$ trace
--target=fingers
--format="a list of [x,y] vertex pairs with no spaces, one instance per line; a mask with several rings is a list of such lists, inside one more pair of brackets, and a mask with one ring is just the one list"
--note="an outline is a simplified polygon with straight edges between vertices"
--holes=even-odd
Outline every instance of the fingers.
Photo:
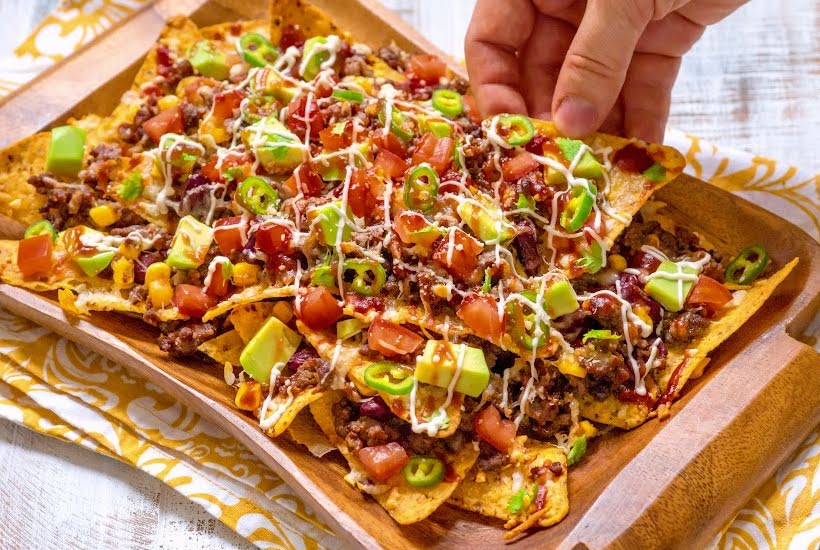
[[623,89],[624,118],[623,127],[625,134],[629,137],[637,137],[647,141],[662,142],[671,104],[671,93],[681,62],[681,58],[645,53],[635,53],[627,73]]
[[529,39],[519,54],[519,66],[524,97],[530,114],[539,119],[551,119],[550,112],[554,91],[563,59],[575,33],[575,27],[564,21],[545,15],[537,14],[534,27]]
[[534,20],[534,10],[529,0],[508,0],[501,2],[493,0],[478,0],[465,38],[465,52],[468,71],[480,110],[484,116],[504,112],[527,113],[526,103],[520,91],[522,84],[518,60],[516,52],[525,44],[532,31]]
[[592,0],[588,4],[581,23],[568,51],[557,81],[552,108],[554,119],[560,131],[573,137],[586,135],[596,130],[602,123],[613,106],[622,88],[632,56],[639,38],[652,17],[652,2],[613,0]]
[[664,18],[650,22],[637,43],[636,51],[641,52],[654,53],[674,57],[680,57],[688,51],[701,36],[705,30],[704,26],[698,24],[674,11]]

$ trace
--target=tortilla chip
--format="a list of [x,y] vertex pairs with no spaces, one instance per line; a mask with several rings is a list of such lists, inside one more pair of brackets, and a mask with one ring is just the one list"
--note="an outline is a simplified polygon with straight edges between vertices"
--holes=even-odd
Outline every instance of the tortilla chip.
[[271,12],[270,41],[276,45],[280,42],[283,29],[289,26],[298,26],[305,37],[334,34],[350,42],[352,41],[350,34],[340,28],[320,9],[301,0],[271,0]]
[[[310,388],[301,392],[292,398],[285,396],[276,395],[271,399],[267,410],[264,419],[269,419],[277,415],[276,420],[272,426],[264,430],[267,435],[271,437],[276,437],[282,434],[290,425],[302,409],[321,398],[325,394],[324,390],[317,388]],[[265,421],[260,417],[260,424]]]
[[681,367],[673,397],[678,395],[680,391],[688,380],[710,353],[742,326],[764,303],[771,295],[779,284],[784,280],[799,262],[799,257],[794,259],[768,278],[757,281],[747,290],[735,291],[745,293],[736,305],[722,312],[720,317],[712,321],[703,337],[697,341],[695,346],[684,350],[669,349],[667,359],[666,368],[659,373],[658,379],[665,392],[669,389],[670,380],[675,370]]
[[[584,140],[593,150],[610,149],[616,151],[631,143],[639,144],[646,149],[650,157],[657,163],[663,166],[665,170],[664,178],[660,181],[652,181],[640,174],[625,172],[613,165],[609,171],[611,185],[606,197],[613,209],[624,217],[631,218],[636,214],[653,193],[680,175],[685,165],[685,160],[679,152],[672,148],[657,144],[648,143],[635,139],[628,139],[607,134],[597,133]],[[610,247],[627,225],[609,216],[607,220],[607,230],[604,240]],[[552,122],[532,119],[538,134],[554,138],[560,135]],[[608,156],[608,161],[612,161],[612,151]]]
[[[553,525],[565,517],[569,509],[569,503],[567,489],[567,468],[565,452],[559,447],[529,439],[525,436],[518,436],[511,454],[515,462],[497,472],[480,472],[475,468],[449,499],[451,503],[464,509],[507,521],[504,527],[509,528],[526,522],[528,518],[537,515],[537,523],[543,527]],[[556,478],[552,478],[547,481],[547,496],[544,507],[541,511],[529,513],[530,505],[524,505],[519,512],[509,511],[510,499],[518,492],[533,485],[531,469],[544,465],[548,465],[558,461],[563,467],[563,473]],[[516,483],[513,477],[514,472],[523,480]]]
[[315,456],[320,458],[333,451],[337,448],[330,444],[327,438],[321,430],[311,415],[302,414],[295,417],[286,431],[285,435],[295,442],[305,447]]
[[241,337],[243,344],[247,344],[266,321],[269,317],[273,316],[273,312],[275,303],[271,302],[256,302],[239,306],[232,310],[229,316],[229,320],[236,330],[237,334]]
[[203,322],[207,322],[241,305],[259,302],[272,298],[294,297],[295,287],[291,286],[283,287],[273,287],[262,284],[258,284],[246,288],[241,291],[234,294],[221,302],[215,307],[210,309],[202,318]]
[[239,365],[241,352],[244,347],[245,343],[236,330],[231,330],[220,335],[205,342],[198,347],[198,350],[206,355],[221,365],[223,365],[227,362],[233,365]]
[[199,31],[202,37],[214,41],[226,42],[232,45],[236,45],[241,36],[251,32],[260,34],[267,38],[270,30],[268,21],[264,20],[249,20],[243,21],[216,24],[200,28]]
[[42,173],[45,169],[46,153],[50,137],[50,132],[41,132],[10,145],[0,153],[0,174],[4,175],[0,181],[0,210],[3,216],[15,221],[20,234],[7,236],[21,236],[27,226],[41,218],[39,210],[45,203],[45,197],[36,192],[33,186],[28,183],[28,178],[32,175]]
[[[755,282],[748,290],[736,291],[745,293],[739,304],[725,310],[709,326],[705,334],[691,347],[683,350],[677,349],[669,349],[665,369],[653,374],[662,389],[661,395],[665,395],[669,390],[670,381],[675,370],[681,368],[672,394],[664,397],[665,403],[669,403],[677,397],[688,380],[696,373],[704,368],[709,359],[707,355],[733,334],[757,311],[798,263],[800,259],[796,258],[768,278]],[[624,429],[632,429],[644,422],[654,414],[646,405],[634,403],[625,403],[612,396],[600,401],[596,400],[588,395],[579,396],[580,414],[585,418]]]
[[[400,471],[384,483],[376,486],[380,492],[373,496],[398,523],[404,525],[421,521],[431,514],[449,498],[459,485],[460,481],[442,482],[435,486],[426,488],[414,487],[407,484]],[[360,489],[360,481],[367,478],[363,465],[348,449],[344,441],[339,438],[335,431],[332,410],[332,406],[344,396],[339,392],[328,393],[324,398],[311,404],[310,409],[315,420],[332,444],[336,445],[351,466],[351,473],[346,479]],[[478,450],[472,445],[467,444],[453,456],[452,471],[461,479],[474,464],[478,456]]]
[[[313,331],[300,322],[296,322],[299,330],[322,358],[335,365],[334,374],[338,381],[344,382],[345,376],[354,384],[360,393],[369,396],[378,394],[398,417],[407,422],[411,422],[410,413],[410,395],[397,395],[376,391],[368,386],[364,379],[364,371],[376,361],[363,357],[359,352],[360,345],[349,340],[337,344],[336,336],[327,331]],[[420,422],[430,418],[445,401],[447,396],[447,389],[425,384],[419,384],[416,399],[416,415]],[[461,408],[463,401],[463,395],[455,392],[452,400],[446,411],[449,421],[434,437],[442,438],[452,435],[458,427],[461,417]]]

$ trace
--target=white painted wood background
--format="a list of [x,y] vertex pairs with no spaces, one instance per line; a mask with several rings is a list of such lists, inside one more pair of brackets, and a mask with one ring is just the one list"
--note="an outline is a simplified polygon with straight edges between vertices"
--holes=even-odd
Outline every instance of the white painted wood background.
[[[796,164],[814,172],[820,171],[820,101],[820,7],[817,0],[758,1],[747,4],[728,19],[708,31],[685,59],[675,91],[670,125],[715,142]],[[73,445],[60,442],[5,421],[0,421],[0,548],[75,549],[185,549],[251,548],[250,544],[169,487],[142,472]],[[458,57],[463,57],[462,41],[474,0],[384,0],[443,49]],[[0,57],[22,39],[37,20],[33,14],[44,14],[57,0],[0,0]]]

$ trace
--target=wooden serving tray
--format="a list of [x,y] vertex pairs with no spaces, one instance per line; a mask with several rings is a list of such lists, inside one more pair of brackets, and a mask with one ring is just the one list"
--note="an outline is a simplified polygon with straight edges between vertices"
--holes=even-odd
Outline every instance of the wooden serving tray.
[[[704,546],[820,420],[820,355],[798,339],[820,306],[820,246],[792,224],[744,200],[688,176],[681,176],[656,195],[669,204],[673,216],[711,240],[720,250],[735,252],[752,241],[765,246],[778,266],[799,255],[800,264],[765,305],[742,329],[714,352],[706,375],[689,383],[668,420],[653,420],[630,432],[614,431],[592,442],[587,459],[569,473],[570,513],[564,521],[549,529],[538,530],[512,544],[521,548],[663,548]],[[443,547],[486,548],[503,547],[501,523],[445,505],[425,522],[399,527],[378,504],[351,488],[341,479],[347,470],[340,457],[319,459],[284,438],[273,441],[262,434],[256,421],[234,409],[232,390],[224,384],[220,367],[203,366],[202,361],[172,361],[156,347],[154,330],[139,320],[113,314],[95,314],[88,320],[67,319],[53,297],[0,284],[0,304],[128,367],[159,386],[246,445],[289,484],[350,546],[400,548]],[[107,115],[130,84],[137,67],[168,17],[182,12],[202,24],[265,16],[263,2],[187,0],[162,0],[140,12],[0,103],[0,147],[67,118],[93,112]],[[409,51],[436,51],[429,43],[372,0],[324,0],[315,2],[355,36],[376,45],[393,39]]]

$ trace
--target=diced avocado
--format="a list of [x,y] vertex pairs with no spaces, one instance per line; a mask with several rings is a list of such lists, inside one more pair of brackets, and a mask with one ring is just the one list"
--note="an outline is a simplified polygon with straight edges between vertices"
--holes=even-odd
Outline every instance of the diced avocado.
[[643,172],[643,176],[651,181],[656,182],[663,181],[666,177],[666,170],[664,166],[658,163],[655,163]]
[[[675,278],[666,278],[662,276],[660,277],[652,277],[645,286],[645,290],[649,296],[661,304],[667,311],[676,312],[681,310],[688,295],[694,285],[695,281],[682,280],[683,286],[682,291],[679,295],[679,280]],[[674,274],[683,273],[691,275],[698,275],[698,270],[694,268],[684,267],[681,272],[677,263],[669,261],[663,261],[655,273],[665,273]]]
[[93,277],[97,275],[110,265],[116,252],[114,251],[105,251],[92,256],[82,257],[76,257],[75,261],[85,274],[91,277]]
[[316,168],[318,173],[324,182],[333,181],[343,181],[346,175],[346,171],[343,160],[339,158],[330,158],[327,164],[317,163]]
[[293,100],[301,91],[299,87],[293,85],[282,78],[280,73],[276,71],[259,71],[250,82],[251,88],[255,95],[251,98],[259,99],[265,96],[269,96],[281,103],[286,104]]
[[570,283],[566,279],[552,284],[546,290],[544,296],[544,307],[550,318],[556,318],[574,311],[580,307],[573,289]]
[[462,344],[454,344],[446,341],[428,340],[422,357],[417,361],[415,375],[418,381],[443,388],[448,388],[458,367],[458,360],[464,346],[464,356],[460,373],[454,388],[458,392],[474,397],[479,397],[488,385],[490,375],[483,350]]
[[[342,220],[340,212],[342,207],[342,201],[338,200],[319,207],[309,212],[309,216],[311,220],[317,220],[320,234],[319,235],[323,243],[328,246],[335,246],[337,241],[339,226]],[[345,222],[342,228],[342,242],[349,241],[353,235],[350,226]],[[348,207],[347,214],[349,220],[352,213]]]
[[[466,223],[477,237],[485,242],[492,241],[504,242],[513,238],[516,234],[514,227],[504,217],[503,211],[496,205],[488,200],[480,200],[484,208],[470,202],[462,202],[457,208],[457,212],[462,220]],[[484,198],[479,195],[479,199]]]
[[213,228],[197,220],[193,216],[189,215],[180,219],[174,236],[166,263],[173,268],[183,270],[194,269],[202,264],[205,260],[213,240]]
[[272,369],[276,364],[286,364],[297,349],[301,341],[301,336],[275,317],[270,317],[247,344],[240,355],[240,363],[244,371],[253,379],[263,384],[269,383]]
[[[601,165],[589,151],[585,151],[581,157],[573,173],[575,176],[588,179],[600,178],[603,174]],[[567,138],[557,137],[556,142],[566,160],[571,163],[578,154],[583,144],[581,140],[572,140]]]
[[368,324],[356,318],[351,318],[338,322],[336,325],[337,335],[337,339],[342,340],[357,334],[369,325]]
[[321,36],[317,36],[308,39],[305,43],[303,49],[303,60],[300,69],[305,80],[309,81],[315,78],[321,70],[321,64],[330,59],[330,52],[322,48],[328,41],[327,37]]
[[217,50],[212,42],[208,40],[200,40],[191,47],[188,53],[188,59],[195,71],[204,76],[220,80],[226,80],[229,76],[229,69],[225,55],[221,52]]
[[253,152],[257,159],[269,173],[280,173],[287,172],[297,167],[303,160],[302,153],[303,145],[297,136],[291,132],[274,116],[264,118],[242,130],[241,137],[246,147]]
[[52,129],[46,157],[46,171],[59,175],[71,177],[77,175],[82,166],[86,136],[85,130],[74,126],[60,126]]

